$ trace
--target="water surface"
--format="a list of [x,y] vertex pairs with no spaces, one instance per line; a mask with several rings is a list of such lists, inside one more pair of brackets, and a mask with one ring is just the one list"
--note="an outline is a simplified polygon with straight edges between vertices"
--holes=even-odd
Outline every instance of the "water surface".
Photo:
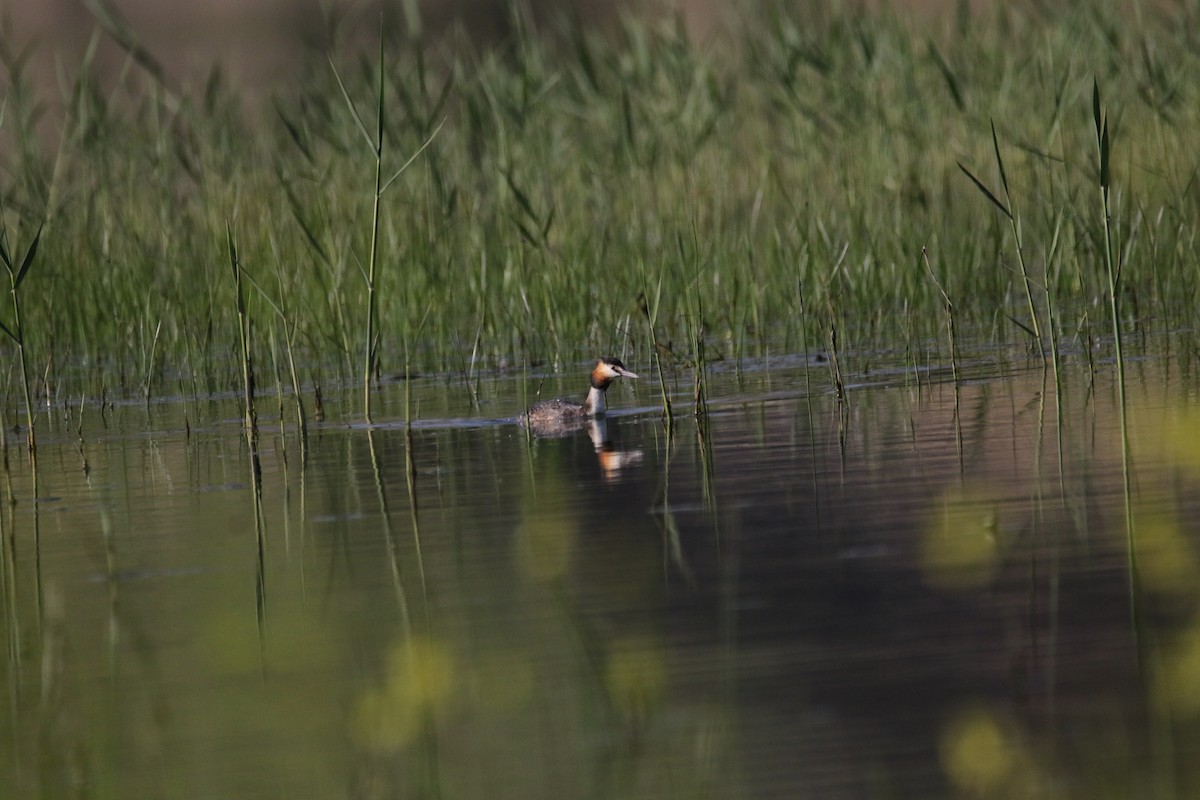
[[403,384],[381,386],[375,426],[355,416],[356,389],[334,396],[303,450],[287,405],[281,427],[274,399],[261,400],[260,497],[236,402],[194,400],[46,415],[35,480],[19,446],[10,441],[3,525],[0,793],[5,797],[724,797],[1185,796],[1200,790],[1200,635],[1195,487],[1200,466],[1200,415],[1189,402],[1194,384],[1171,355],[1141,358],[1129,367],[1130,532],[1125,505],[1125,469],[1112,365],[1067,357],[1060,380],[1019,349],[964,357],[955,382],[947,365],[920,369],[882,357],[847,378],[846,398],[836,397],[827,363],[797,355],[712,365],[706,416],[692,415],[692,374],[671,374],[677,420],[668,436],[653,378],[614,385],[606,431],[535,439],[511,421],[531,395],[575,388],[570,375],[428,376],[409,385],[417,420],[405,429]]

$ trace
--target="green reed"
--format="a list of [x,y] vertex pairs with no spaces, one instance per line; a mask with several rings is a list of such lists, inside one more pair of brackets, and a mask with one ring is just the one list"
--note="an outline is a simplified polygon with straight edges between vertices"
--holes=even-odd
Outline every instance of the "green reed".
[[1025,295],[1028,304],[1031,332],[1040,356],[1044,358],[1045,352],[1036,304],[1033,296],[1032,281],[1026,257],[1022,231],[1021,219],[1014,205],[994,122],[991,122],[991,134],[996,163],[1005,198],[1003,202],[999,199],[966,167],[961,162],[957,165],[994,206],[999,209],[1009,222],[1016,252]]
[[365,353],[363,371],[363,407],[366,420],[371,422],[371,384],[378,371],[378,276],[381,204],[383,195],[429,144],[438,129],[434,130],[408,161],[385,182],[383,176],[386,135],[385,121],[387,78],[385,58],[385,39],[381,34],[378,61],[376,124],[374,133],[369,132],[337,68],[331,64],[336,82],[352,118],[370,150],[373,159],[374,185],[367,268],[364,276],[367,294],[366,311]]
[[1111,142],[1107,115],[1103,106],[1098,81],[1093,81],[1092,103],[1097,159],[1097,183],[1100,193],[1102,216],[1104,266],[1107,283],[1113,342],[1116,364],[1116,376],[1121,444],[1124,508],[1129,581],[1131,622],[1134,633],[1140,641],[1139,592],[1139,579],[1136,552],[1136,535],[1133,508],[1133,479],[1127,416],[1125,364],[1123,355],[1121,301],[1123,261],[1117,253],[1110,200],[1112,176],[1111,169]]
[[[385,28],[378,55],[359,54],[357,31],[379,26],[376,18],[331,30],[331,53],[309,53],[256,113],[218,72],[193,93],[172,85],[128,26],[118,28],[133,66],[107,83],[84,61],[59,95],[32,87],[24,61],[0,47],[0,80],[9,89],[0,141],[0,188],[6,229],[33,231],[46,215],[37,293],[21,294],[25,329],[55,333],[24,342],[28,364],[54,364],[48,379],[68,396],[137,393],[149,349],[163,375],[188,364],[204,394],[237,386],[238,317],[231,284],[202,266],[213,263],[229,209],[237,208],[240,256],[246,264],[281,264],[271,295],[290,310],[281,330],[296,364],[327,385],[360,380],[368,418],[372,380],[389,363],[433,373],[512,361],[573,363],[616,348],[641,292],[653,303],[653,334],[634,337],[633,361],[653,359],[652,347],[696,347],[695,309],[705,309],[707,360],[744,356],[746,341],[822,341],[837,329],[842,380],[850,380],[871,347],[941,335],[945,308],[913,261],[927,242],[960,330],[1012,339],[1025,324],[1037,342],[1088,327],[1088,309],[1113,294],[1103,271],[1093,268],[1105,235],[1088,207],[1095,175],[1074,156],[1090,147],[1083,126],[1093,72],[1116,105],[1129,173],[1122,182],[1129,235],[1111,245],[1128,303],[1114,309],[1124,326],[1141,317],[1168,328],[1186,324],[1200,283],[1194,264],[1200,202],[1189,180],[1200,168],[1192,133],[1200,121],[1200,52],[1170,8],[1125,25],[1099,0],[1062,7],[989,9],[917,27],[890,15],[825,9],[802,17],[781,7],[758,6],[729,38],[698,46],[678,24],[629,20],[603,38],[564,18],[485,47],[458,33],[413,41]],[[981,216],[979,195],[956,167],[993,161],[1001,170],[997,201],[1010,214]],[[672,243],[682,235],[702,258],[699,270],[679,269]],[[1031,320],[988,326],[1019,303]],[[252,293],[245,298],[252,319],[268,301]],[[250,344],[261,364],[271,343],[260,336]],[[796,314],[797,285],[811,313]],[[52,120],[44,110],[59,105],[70,111]],[[1021,197],[1018,221],[1008,187]]]
[[237,314],[242,376],[242,386],[245,432],[251,453],[256,451],[258,438],[257,411],[255,402],[256,381],[253,352],[251,344],[251,320],[247,307],[243,281],[244,271],[238,255],[238,248],[231,223],[226,229],[226,242],[228,259],[234,286],[234,295]]
[[30,380],[25,333],[26,329],[22,321],[20,288],[35,260],[43,229],[40,225],[24,255],[19,261],[10,254],[7,242],[7,231],[0,231],[0,258],[10,278],[10,290],[13,316],[10,326],[0,322],[0,329],[15,345],[18,352],[27,423],[27,447],[31,458],[36,458],[36,420],[30,385]]
[[639,296],[638,301],[639,308],[646,323],[650,348],[650,356],[654,364],[657,374],[663,411],[663,419],[669,434],[673,429],[673,414],[667,381],[662,361],[664,348],[660,346],[656,329],[657,318],[661,300],[661,282],[657,290],[649,297],[645,288]]

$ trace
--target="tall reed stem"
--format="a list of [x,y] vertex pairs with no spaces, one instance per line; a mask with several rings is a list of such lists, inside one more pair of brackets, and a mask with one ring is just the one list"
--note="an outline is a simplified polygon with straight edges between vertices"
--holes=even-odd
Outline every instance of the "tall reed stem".
[[1110,200],[1111,179],[1110,164],[1110,141],[1106,116],[1103,111],[1098,84],[1094,80],[1093,95],[1093,108],[1099,167],[1099,184],[1103,218],[1105,268],[1109,293],[1109,304],[1117,372],[1118,408],[1121,433],[1122,467],[1124,486],[1124,506],[1126,525],[1127,551],[1131,619],[1135,638],[1139,638],[1138,592],[1139,580],[1136,553],[1136,535],[1132,501],[1132,480],[1126,404],[1126,393],[1120,310],[1121,265],[1117,260],[1114,249]]
[[27,446],[31,460],[36,460],[36,448],[35,417],[31,391],[23,324],[21,315],[20,294],[19,289],[35,259],[43,228],[40,226],[19,265],[15,264],[9,253],[5,237],[0,233],[0,257],[9,275],[13,312],[13,324],[11,328],[0,323],[0,329],[17,345],[21,369],[23,390],[27,421]]
[[227,225],[227,241],[228,257],[234,281],[236,309],[238,317],[239,339],[241,353],[244,401],[244,415],[247,439],[252,451],[256,450],[257,440],[257,417],[254,398],[255,386],[250,339],[250,321],[245,299],[242,278],[242,269],[239,258],[237,245],[231,225]]
[[337,69],[333,67],[334,75],[344,100],[360,132],[370,149],[375,162],[375,171],[369,256],[366,276],[367,298],[366,334],[363,373],[363,406],[366,422],[372,422],[372,405],[371,382],[378,365],[378,286],[379,234],[382,196],[428,146],[441,129],[440,123],[399,170],[387,180],[383,180],[383,163],[385,139],[384,103],[386,83],[384,38],[381,20],[378,72],[378,86],[376,109],[376,126],[373,136],[367,129]]
[[1045,351],[1038,314],[1033,295],[1033,284],[1024,253],[1023,240],[1020,217],[1016,212],[1012,199],[1006,172],[993,121],[991,129],[995,157],[1006,202],[1002,202],[973,174],[960,162],[958,166],[976,186],[1008,219],[1017,254],[1019,266],[1030,315],[1031,331],[1038,349],[1039,357],[1045,359]]
[[376,320],[378,303],[377,294],[377,271],[379,227],[382,191],[382,178],[384,139],[384,98],[385,80],[383,39],[381,30],[379,62],[379,77],[376,136],[373,147],[375,162],[375,177],[367,283],[368,302],[365,353],[363,373],[363,395],[364,415],[367,422],[372,422],[371,403],[371,380],[377,364]]

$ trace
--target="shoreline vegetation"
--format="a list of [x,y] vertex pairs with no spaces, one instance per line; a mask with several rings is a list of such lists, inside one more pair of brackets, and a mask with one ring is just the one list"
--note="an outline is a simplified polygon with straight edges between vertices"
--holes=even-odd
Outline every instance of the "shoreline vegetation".
[[[30,87],[23,54],[4,50],[0,81],[7,87],[0,124],[0,213],[6,257],[20,277],[20,320],[6,303],[4,420],[23,416],[26,390],[40,408],[103,398],[223,392],[243,384],[243,363],[291,365],[291,386],[378,381],[383,376],[568,365],[610,351],[647,368],[659,357],[684,370],[718,360],[833,346],[843,372],[854,353],[884,347],[951,363],[956,335],[1027,347],[1031,359],[1082,352],[1093,366],[1113,358],[1113,332],[1173,332],[1192,325],[1200,275],[1200,3],[1118,5],[1094,2],[965,10],[920,29],[882,10],[865,15],[840,5],[813,13],[758,3],[727,43],[693,44],[677,20],[627,21],[613,35],[594,36],[567,17],[535,26],[515,12],[510,37],[484,50],[453,31],[423,42],[386,25],[378,48],[337,43],[298,64],[291,83],[251,115],[219,72],[194,96],[166,88],[132,31],[101,20],[130,56],[118,85],[100,85],[88,53],[61,85],[62,120],[47,137],[46,100]],[[1098,91],[1106,117],[1103,165],[1097,153]],[[231,230],[236,230],[238,287],[229,279]]]

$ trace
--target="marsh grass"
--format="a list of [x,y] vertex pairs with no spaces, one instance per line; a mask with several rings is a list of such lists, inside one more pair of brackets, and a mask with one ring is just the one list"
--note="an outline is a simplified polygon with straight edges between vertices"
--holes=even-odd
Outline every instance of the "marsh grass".
[[663,419],[670,435],[673,429],[673,414],[668,383],[662,361],[664,348],[660,345],[656,328],[657,317],[661,299],[661,281],[657,287],[658,291],[654,292],[651,299],[646,290],[650,287],[644,288],[638,299],[638,305],[646,324],[650,345],[650,356],[656,370],[663,409]]
[[226,239],[228,258],[233,284],[238,326],[238,336],[240,348],[240,360],[242,379],[242,393],[245,434],[251,453],[257,451],[258,433],[258,418],[255,398],[257,381],[254,369],[251,320],[247,309],[246,296],[244,289],[242,264],[239,258],[237,242],[233,233],[232,224],[227,224]]
[[24,254],[18,261],[10,254],[7,242],[7,229],[0,231],[0,258],[9,276],[12,307],[12,318],[10,326],[0,322],[0,329],[15,345],[18,353],[27,424],[26,442],[31,459],[36,457],[36,420],[30,385],[30,378],[26,342],[26,328],[22,321],[21,302],[21,286],[35,260],[43,229],[40,225]]
[[[5,229],[32,232],[46,216],[39,249],[38,291],[22,293],[21,310],[26,339],[26,363],[52,365],[38,387],[30,373],[29,409],[52,384],[63,397],[131,394],[185,368],[200,394],[238,386],[239,320],[231,282],[219,278],[228,209],[238,209],[238,250],[246,265],[278,265],[272,303],[289,311],[279,337],[255,337],[253,358],[294,360],[292,392],[362,380],[368,417],[372,376],[400,368],[434,374],[504,362],[573,364],[631,343],[634,363],[657,362],[660,347],[710,350],[681,354],[689,364],[739,358],[750,342],[828,342],[837,330],[840,383],[862,369],[873,346],[940,336],[943,299],[929,292],[919,250],[929,242],[929,269],[954,302],[958,336],[1013,341],[1026,325],[1036,338],[1083,337],[1114,290],[1102,267],[1107,253],[1121,265],[1117,322],[1126,330],[1189,325],[1198,292],[1200,57],[1187,7],[1148,11],[1130,23],[1109,3],[1085,2],[1063,7],[996,7],[917,28],[882,11],[865,17],[835,6],[807,16],[765,3],[724,40],[696,45],[676,21],[630,21],[604,39],[564,17],[534,30],[523,24],[495,47],[474,46],[461,31],[418,41],[386,28],[379,53],[363,53],[333,30],[330,54],[313,52],[257,116],[219,72],[195,91],[171,85],[127,27],[119,30],[131,64],[115,82],[103,83],[85,58],[57,97],[36,97],[19,51],[0,47],[6,100],[0,136],[0,184]],[[1121,147],[1110,160],[1112,239],[1091,207],[1095,183],[1088,116],[1093,75],[1104,86]],[[998,218],[956,165],[996,165],[1022,206],[1021,220]],[[272,317],[266,296],[246,294],[249,319]],[[695,270],[675,264],[679,239],[688,239]],[[704,336],[697,336],[695,309],[704,309]],[[355,110],[370,107],[379,115],[368,124]],[[159,367],[141,369],[151,349]],[[56,123],[45,110],[65,107]]]
[[[1033,281],[1030,275],[1030,268],[1026,258],[1022,232],[1021,218],[1014,205],[994,121],[990,125],[996,165],[1005,198],[1003,202],[985,186],[983,182],[960,162],[958,166],[984,195],[1007,219],[1010,226],[1029,314],[1029,331],[1035,342],[1039,355],[1044,358],[1045,351],[1038,311],[1033,292]],[[1024,328],[1019,321],[1013,320],[1017,325]]]

